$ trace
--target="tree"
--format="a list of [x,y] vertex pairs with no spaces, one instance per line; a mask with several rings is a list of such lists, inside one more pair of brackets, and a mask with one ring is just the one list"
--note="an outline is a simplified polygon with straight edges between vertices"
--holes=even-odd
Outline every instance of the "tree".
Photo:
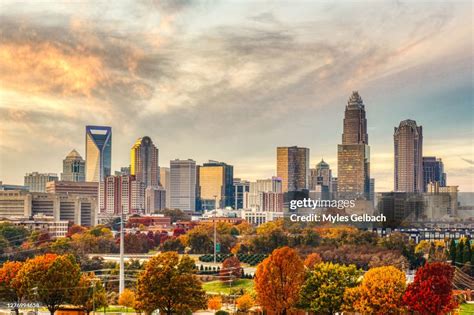
[[451,260],[451,264],[454,265],[455,265],[456,257],[456,243],[454,239],[451,239],[449,250],[449,256]]
[[107,297],[105,289],[100,279],[96,277],[94,273],[83,273],[80,278],[79,282],[76,289],[74,291],[72,297],[72,302],[74,305],[82,307],[88,315],[92,311],[103,307],[107,307]]
[[14,302],[14,307],[15,313],[18,315],[19,313],[18,304],[21,303],[24,293],[21,289],[21,284],[17,276],[22,266],[21,262],[12,261],[14,262],[5,262],[0,270],[0,299],[5,301]]
[[133,308],[135,305],[136,301],[135,294],[132,290],[128,289],[124,289],[124,291],[120,295],[118,300],[118,304],[126,307],[128,313],[128,308]]
[[178,209],[164,209],[162,213],[166,216],[170,217],[171,219],[171,223],[173,223],[177,221],[185,221],[190,220],[190,216]]
[[464,262],[463,256],[464,248],[464,239],[459,239],[458,242],[456,250],[456,258],[455,260],[457,264],[462,265]]
[[345,289],[355,287],[362,272],[357,269],[355,265],[348,266],[329,263],[319,263],[314,266],[301,289],[299,306],[312,311],[317,314],[333,314],[341,309]]
[[470,241],[468,238],[465,242],[463,250],[463,263],[465,264],[471,261],[471,246]]
[[453,287],[452,282],[454,275],[454,268],[448,264],[439,262],[428,263],[424,266],[418,269],[415,276],[414,282],[409,285],[403,297],[404,301],[410,310],[419,312],[421,314],[431,314],[436,315],[447,314],[457,306],[452,294]]
[[187,255],[181,257],[175,252],[164,252],[153,257],[146,263],[145,268],[139,275],[137,285],[137,298],[143,306],[143,310],[148,313],[158,309],[162,312],[170,315],[174,312],[181,313],[189,312],[204,307],[206,302],[205,293],[201,286],[201,283],[194,273],[195,267],[193,260]]
[[213,310],[218,310],[222,308],[222,298],[219,296],[215,296],[208,299],[207,305],[208,309]]
[[259,304],[264,308],[272,311],[278,314],[284,314],[295,305],[299,297],[299,292],[304,280],[304,265],[294,249],[287,247],[283,247],[273,251],[271,255],[258,265],[255,278],[255,289],[257,293],[257,299]]
[[72,294],[79,282],[80,278],[80,268],[72,255],[66,255],[46,254],[29,259],[24,263],[18,274],[19,281],[21,282],[21,289],[32,299],[37,299],[43,303],[53,315],[60,305],[71,300]]
[[246,312],[248,311],[254,306],[255,302],[253,298],[250,294],[243,294],[243,295],[236,299],[236,305],[239,311]]
[[304,261],[304,266],[308,268],[309,269],[313,269],[313,267],[322,262],[322,260],[321,256],[317,253],[312,253],[308,255]]
[[356,311],[365,314],[397,314],[403,309],[402,304],[402,298],[405,290],[406,282],[406,278],[404,273],[398,269],[392,266],[384,266],[370,269],[364,276],[362,282],[359,286],[352,288],[347,288],[344,294],[344,303],[343,310],[350,311]]
[[230,256],[232,257],[226,258],[223,262],[222,269],[221,269],[219,274],[221,277],[221,281],[229,280],[233,281],[234,279],[239,278],[242,274],[242,270],[239,259],[235,256]]

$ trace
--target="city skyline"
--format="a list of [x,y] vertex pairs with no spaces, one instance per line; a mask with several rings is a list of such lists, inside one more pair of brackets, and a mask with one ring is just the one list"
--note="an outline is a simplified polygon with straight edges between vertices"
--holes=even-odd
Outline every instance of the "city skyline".
[[[346,5],[322,3],[288,6],[278,2],[271,6],[247,2],[240,4],[178,1],[153,4],[123,2],[93,6],[79,3],[47,9],[42,3],[18,10],[12,3],[2,2],[0,81],[0,180],[9,184],[21,184],[25,172],[61,173],[62,159],[74,148],[85,158],[83,131],[85,125],[111,126],[114,134],[112,149],[112,172],[130,164],[129,151],[137,137],[150,136],[160,150],[160,166],[169,166],[169,160],[190,158],[201,164],[210,159],[222,161],[234,166],[234,176],[249,180],[276,176],[275,151],[278,146],[299,146],[310,148],[310,168],[324,158],[337,177],[337,145],[340,141],[344,107],[352,90],[359,90],[366,106],[371,152],[371,177],[376,179],[376,191],[391,191],[393,187],[393,126],[406,119],[413,119],[424,128],[424,156],[442,157],[449,185],[459,185],[462,192],[474,191],[473,167],[472,52],[471,2],[413,4],[391,3]],[[350,26],[338,19],[345,14],[351,14]]]

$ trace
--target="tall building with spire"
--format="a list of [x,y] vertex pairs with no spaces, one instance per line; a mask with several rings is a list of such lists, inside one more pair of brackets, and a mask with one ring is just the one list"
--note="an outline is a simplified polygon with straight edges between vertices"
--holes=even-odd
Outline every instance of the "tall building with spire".
[[112,141],[112,128],[107,126],[86,126],[86,181],[91,182],[99,182],[104,180],[107,176],[111,175],[111,163]]
[[424,191],[423,166],[423,154],[422,150],[423,144],[422,126],[417,126],[416,121],[408,119],[400,122],[399,127],[394,127],[394,160],[395,164],[394,173],[394,190],[397,192],[413,192],[420,193]]
[[159,164],[159,152],[158,148],[154,144],[150,137],[146,136],[141,138],[137,139],[131,150],[131,154],[130,175],[134,175],[137,180],[145,184],[145,187],[157,187],[159,184],[159,178],[160,176],[158,162]]
[[85,161],[79,153],[74,149],[66,156],[66,157],[63,161],[63,171],[61,174],[61,181],[81,182],[85,182]]
[[368,144],[367,123],[365,108],[363,101],[358,92],[354,91],[350,97],[346,106],[343,124],[342,144],[338,145],[338,192],[340,197],[356,198],[361,197],[366,199],[370,199],[370,148]]

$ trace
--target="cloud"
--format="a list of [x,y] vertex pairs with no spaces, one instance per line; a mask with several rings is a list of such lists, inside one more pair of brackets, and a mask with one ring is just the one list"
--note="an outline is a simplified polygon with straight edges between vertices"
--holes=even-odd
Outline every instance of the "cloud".
[[465,159],[467,158],[460,157],[462,160],[471,165],[474,165],[474,160],[470,159]]

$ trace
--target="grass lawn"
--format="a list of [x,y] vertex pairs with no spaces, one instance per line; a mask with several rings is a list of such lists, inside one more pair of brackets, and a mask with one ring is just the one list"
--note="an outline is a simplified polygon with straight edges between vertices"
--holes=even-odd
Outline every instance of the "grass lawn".
[[253,292],[254,288],[254,281],[251,279],[240,279],[233,282],[231,286],[227,283],[224,283],[218,280],[204,283],[203,286],[204,290],[207,292],[226,294],[230,294],[231,291],[243,289],[246,292]]
[[[129,308],[127,309],[124,307],[117,305],[113,305],[106,308],[106,312],[120,312],[124,313],[128,312],[133,313],[137,312],[132,308]],[[105,310],[102,308],[98,309],[95,312],[99,314]]]
[[460,315],[474,315],[474,304],[465,304],[461,305],[461,310]]

